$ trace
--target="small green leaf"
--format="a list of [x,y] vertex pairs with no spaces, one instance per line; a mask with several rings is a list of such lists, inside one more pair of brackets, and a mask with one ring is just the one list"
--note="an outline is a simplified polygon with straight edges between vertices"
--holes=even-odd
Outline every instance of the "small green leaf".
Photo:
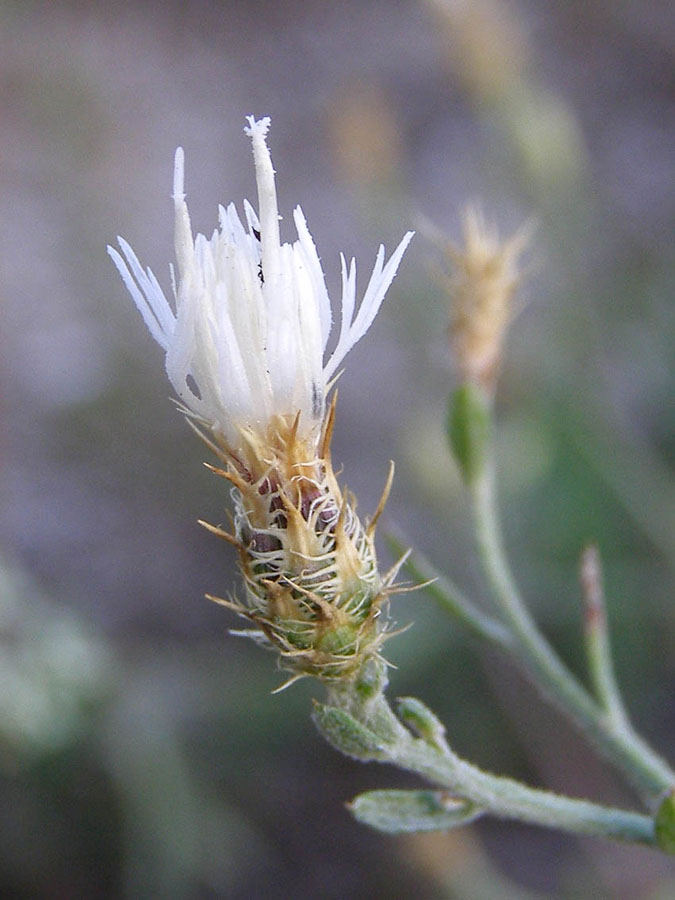
[[421,738],[428,744],[437,749],[442,749],[446,746],[445,739],[445,727],[435,714],[417,698],[407,697],[398,699],[398,715],[402,722],[408,726]]
[[466,382],[452,394],[449,407],[448,424],[448,434],[450,445],[465,482],[470,485],[481,473],[484,465],[491,424],[491,416],[489,402],[484,392],[476,385]]
[[675,854],[675,788],[669,791],[662,801],[655,816],[655,833],[658,846],[665,852],[671,854]]
[[414,791],[398,790],[376,790],[359,795],[348,807],[357,820],[378,830],[389,833],[408,833],[426,831],[444,830],[467,824],[481,815],[482,810],[471,802],[453,797],[446,792],[427,790]]
[[377,760],[386,760],[388,756],[385,743],[377,734],[361,724],[352,716],[343,709],[314,702],[313,721],[322,735],[334,748],[347,755],[362,761]]

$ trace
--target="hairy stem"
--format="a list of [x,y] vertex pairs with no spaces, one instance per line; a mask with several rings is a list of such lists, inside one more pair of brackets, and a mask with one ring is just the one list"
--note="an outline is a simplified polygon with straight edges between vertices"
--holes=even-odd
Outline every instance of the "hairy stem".
[[[448,790],[459,799],[473,803],[477,809],[495,816],[571,832],[654,846],[658,846],[654,820],[646,815],[605,806],[529,787],[512,779],[487,773],[462,759],[436,733],[433,740],[423,736],[415,737],[394,714],[383,693],[387,677],[383,674],[376,694],[365,701],[359,692],[337,689],[329,692],[330,706],[316,706],[315,722],[326,738],[337,748],[364,761],[375,759],[421,775],[432,783]],[[414,701],[419,715],[436,719],[419,701]]]

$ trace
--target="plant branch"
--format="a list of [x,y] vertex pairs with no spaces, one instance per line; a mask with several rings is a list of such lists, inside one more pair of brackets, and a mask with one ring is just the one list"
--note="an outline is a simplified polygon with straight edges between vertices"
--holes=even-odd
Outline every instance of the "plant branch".
[[602,577],[602,569],[598,548],[594,545],[590,545],[583,550],[580,565],[580,578],[584,607],[584,634],[589,675],[597,699],[608,717],[616,727],[623,729],[629,726],[629,721],[616,680],[612,658]]
[[563,711],[568,714],[577,725],[609,759],[627,775],[642,792],[653,799],[675,784],[675,773],[636,733],[626,718],[620,721],[607,715],[563,663],[538,629],[525,605],[517,588],[504,551],[497,506],[492,445],[486,451],[485,463],[480,474],[469,485],[478,551],[496,602],[517,643],[516,660],[530,675],[535,684]]
[[[510,630],[495,618],[483,612],[470,600],[462,592],[451,580],[441,574],[420,552],[416,552],[406,559],[403,566],[413,579],[423,584],[425,590],[431,596],[462,625],[475,636],[509,649],[513,644],[513,639]],[[387,535],[386,540],[394,555],[401,556],[407,549],[399,539],[391,535]]]
[[[329,705],[315,704],[314,720],[324,737],[339,750],[363,761],[378,760],[421,775],[435,785],[449,790],[454,798],[473,804],[472,816],[481,811],[500,817],[573,832],[658,847],[654,821],[649,816],[566,797],[526,786],[512,779],[487,773],[462,759],[443,741],[415,737],[397,718],[382,692],[386,680],[382,676],[379,689],[368,700],[359,694],[359,689],[337,688],[329,692]],[[419,715],[424,706],[419,701],[415,701]],[[434,714],[426,710],[429,719],[435,719]],[[394,830],[390,812],[389,830]],[[464,824],[461,815],[457,824]]]

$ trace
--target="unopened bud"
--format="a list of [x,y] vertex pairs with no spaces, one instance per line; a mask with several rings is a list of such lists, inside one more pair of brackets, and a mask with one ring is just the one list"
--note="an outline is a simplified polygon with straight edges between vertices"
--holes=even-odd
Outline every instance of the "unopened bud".
[[445,734],[445,727],[435,714],[417,698],[407,697],[398,699],[398,717],[423,740],[431,746],[441,750],[446,747]]
[[490,436],[491,420],[488,400],[483,390],[469,380],[456,389],[451,396],[447,423],[450,445],[464,481],[468,485],[472,484],[483,472]]
[[661,802],[655,817],[655,833],[658,846],[665,852],[669,854],[675,854],[675,788],[672,788],[666,795]]

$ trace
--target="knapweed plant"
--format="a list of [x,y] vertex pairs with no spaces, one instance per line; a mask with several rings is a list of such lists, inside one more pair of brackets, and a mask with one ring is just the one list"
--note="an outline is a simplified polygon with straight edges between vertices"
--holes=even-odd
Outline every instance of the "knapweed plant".
[[[584,686],[564,665],[538,629],[522,599],[504,552],[497,509],[493,449],[493,403],[506,331],[513,316],[512,298],[519,281],[518,259],[528,238],[523,231],[503,243],[472,210],[464,222],[464,247],[449,247],[450,334],[461,382],[450,402],[448,438],[471,500],[478,553],[492,591],[492,608],[486,613],[420,558],[403,556],[390,572],[379,573],[373,535],[391,483],[391,470],[376,514],[365,524],[356,516],[354,497],[340,489],[331,461],[330,445],[336,417],[335,383],[345,356],[370,328],[413,234],[408,232],[387,262],[381,246],[370,279],[358,305],[355,263],[343,259],[339,333],[330,354],[326,354],[333,317],[319,258],[300,207],[293,214],[298,240],[281,244],[274,171],[266,139],[270,119],[249,119],[246,131],[252,142],[259,201],[259,214],[244,200],[245,227],[234,205],[219,209],[219,227],[211,237],[193,236],[185,200],[183,150],[176,151],[173,191],[177,269],[171,268],[172,304],[150,269],[144,270],[127,242],[108,250],[153,337],[166,352],[166,371],[188,421],[220,462],[211,469],[231,484],[234,511],[229,529],[201,523],[236,548],[244,583],[241,597],[212,598],[248,621],[245,634],[276,653],[288,676],[281,688],[304,676],[325,682],[328,701],[315,704],[314,719],[319,731],[337,749],[361,761],[378,760],[421,775],[433,786],[425,790],[380,790],[358,796],[350,806],[357,819],[387,832],[444,830],[489,814],[566,830],[651,845],[675,853],[675,772],[635,733],[621,699],[612,665],[597,551],[587,548],[582,561],[589,687]],[[386,697],[386,664],[380,653],[388,632],[387,605],[401,565],[469,631],[512,656],[546,697],[564,711],[611,763],[623,772],[644,797],[646,812],[630,812],[549,793],[485,772],[458,757],[449,746],[442,723],[419,699],[400,699],[394,712]]]

